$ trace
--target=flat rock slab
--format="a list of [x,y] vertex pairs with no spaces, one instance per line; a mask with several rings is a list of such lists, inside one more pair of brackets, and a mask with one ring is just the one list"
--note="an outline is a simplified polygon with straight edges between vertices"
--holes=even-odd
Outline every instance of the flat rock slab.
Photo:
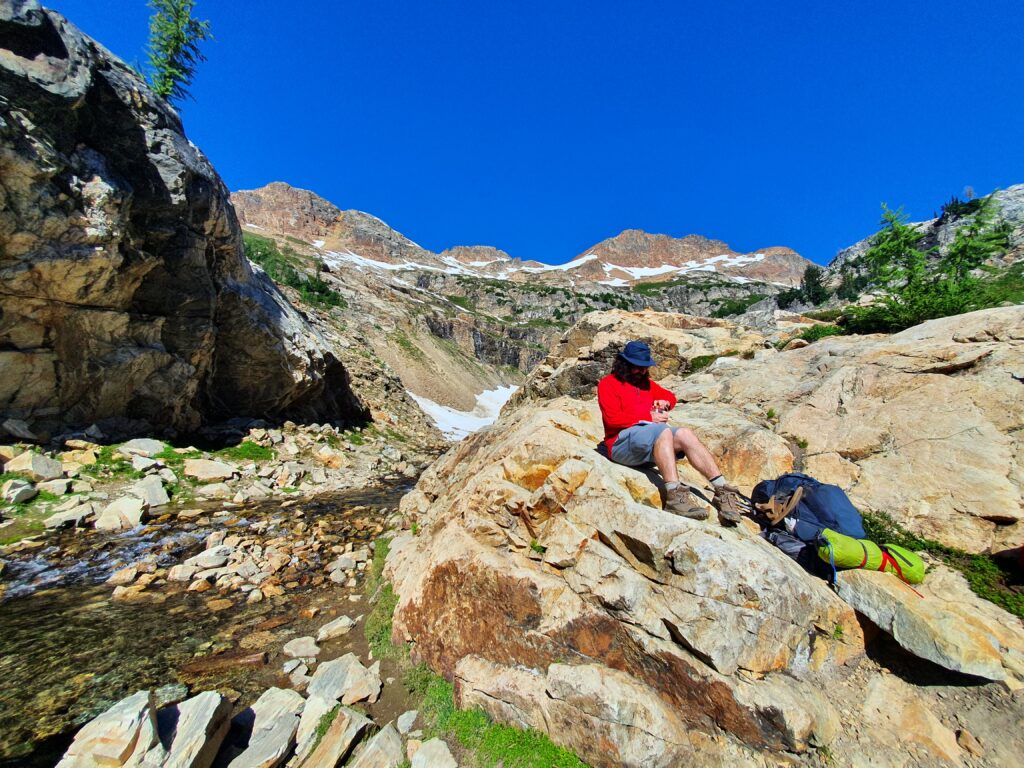
[[[161,739],[165,744],[170,740],[170,746],[161,768],[209,768],[217,754],[230,726],[232,705],[225,697],[215,691],[206,691],[175,706],[162,710],[158,715]],[[165,722],[172,731],[165,734]]]
[[72,480],[68,478],[58,478],[58,479],[40,482],[37,487],[40,491],[44,491],[59,496],[67,494],[70,490],[72,486]]
[[167,448],[166,444],[158,440],[145,438],[139,438],[127,441],[118,447],[118,451],[125,455],[134,456],[139,456],[148,458],[156,455],[162,452]]
[[82,525],[88,517],[94,514],[94,508],[92,504],[81,504],[68,511],[55,513],[44,520],[44,526],[48,529],[59,529],[67,527],[78,527]]
[[339,658],[319,664],[308,687],[309,696],[318,696],[347,705],[366,700],[375,702],[380,693],[382,683],[379,674],[379,661],[367,670],[353,653],[349,653]]
[[209,549],[205,550],[199,554],[185,560],[183,564],[187,566],[193,566],[200,569],[213,569],[220,568],[226,564],[230,555],[234,552],[234,548],[226,545],[219,545]]
[[170,502],[170,498],[163,486],[163,481],[159,476],[151,475],[139,481],[132,486],[130,490],[131,494],[141,499],[150,507],[154,507],[166,505]]
[[411,768],[458,768],[457,764],[445,742],[437,738],[433,738],[423,743],[412,757]]
[[37,496],[39,491],[30,481],[19,479],[10,479],[3,484],[0,494],[5,501],[12,504],[28,502]]
[[130,529],[140,524],[145,518],[147,506],[144,501],[133,496],[125,496],[107,505],[99,515],[95,525],[96,529],[114,531]]
[[252,716],[252,729],[247,748],[229,763],[229,768],[275,768],[287,758],[295,744],[295,739],[305,701],[299,693],[288,689],[270,688],[247,710],[235,718],[241,724]]
[[21,474],[36,482],[58,479],[63,476],[63,467],[60,462],[33,451],[27,451],[5,462],[3,472]]
[[397,728],[399,732],[404,735],[409,733],[413,726],[418,716],[418,710],[410,710],[402,714],[397,720]]
[[141,761],[144,754],[159,743],[154,701],[150,691],[141,691],[122,700],[87,724],[77,733],[72,743],[58,764],[58,768],[83,768],[87,766],[120,766]]
[[316,643],[312,636],[304,636],[302,637],[294,638],[284,645],[283,652],[287,655],[293,658],[314,658],[319,655],[321,648]]
[[183,471],[186,476],[195,478],[201,482],[214,482],[227,480],[238,474],[238,468],[220,461],[201,459],[190,459],[185,461]]
[[298,763],[299,768],[333,768],[341,763],[342,759],[351,751],[352,747],[372,726],[372,721],[361,713],[343,706],[338,712],[321,741],[312,752]]
[[891,574],[856,569],[840,572],[837,581],[839,595],[850,605],[892,636],[900,646],[917,656],[928,660],[948,669],[993,680],[1004,680],[1007,674],[1002,665],[999,644],[994,637],[980,628],[967,623],[960,617],[944,608],[935,600],[924,598]]
[[396,768],[404,762],[405,757],[401,738],[392,724],[388,724],[371,739],[349,764],[350,768]]
[[317,633],[316,638],[317,642],[321,642],[333,639],[347,634],[355,624],[355,621],[348,616],[343,615],[320,627]]
[[323,699],[317,696],[310,696],[306,701],[301,715],[296,737],[296,763],[304,759],[313,749],[316,739],[316,733],[321,719],[334,708],[339,707],[337,702]]

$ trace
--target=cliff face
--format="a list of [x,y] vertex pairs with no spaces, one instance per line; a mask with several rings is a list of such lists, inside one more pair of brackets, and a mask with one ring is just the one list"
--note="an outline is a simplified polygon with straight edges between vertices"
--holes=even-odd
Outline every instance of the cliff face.
[[239,228],[225,186],[204,155],[186,139],[178,115],[128,67],[60,16],[29,1],[0,4],[0,268],[3,302],[0,323],[0,416],[24,419],[43,431],[119,417],[145,420],[152,426],[191,431],[210,419],[241,415],[327,420],[362,418],[365,410],[349,390],[347,373],[318,335],[261,272],[253,270],[243,255]]

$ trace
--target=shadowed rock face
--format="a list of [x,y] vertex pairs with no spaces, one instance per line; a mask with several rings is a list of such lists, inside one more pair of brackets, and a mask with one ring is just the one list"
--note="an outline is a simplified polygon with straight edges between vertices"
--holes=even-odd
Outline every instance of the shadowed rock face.
[[325,420],[360,418],[364,409],[349,390],[347,374],[319,336],[261,272],[253,270],[242,254],[239,228],[224,185],[210,163],[185,136],[177,114],[153,94],[136,73],[57,14],[26,1],[0,3],[0,269],[3,303],[0,318],[0,414],[29,420],[42,430],[124,416],[182,430],[194,429],[209,419],[246,415]]

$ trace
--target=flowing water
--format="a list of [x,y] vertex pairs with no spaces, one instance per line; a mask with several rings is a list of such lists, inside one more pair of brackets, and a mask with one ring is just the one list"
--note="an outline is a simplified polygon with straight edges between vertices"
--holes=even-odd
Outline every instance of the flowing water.
[[[319,497],[282,509],[279,502],[211,514],[197,523],[174,518],[125,534],[106,536],[91,532],[67,533],[48,541],[46,547],[5,557],[0,601],[0,767],[54,765],[76,729],[115,702],[137,690],[183,683],[195,691],[217,688],[253,698],[281,673],[257,664],[223,664],[215,668],[197,669],[196,660],[251,656],[259,648],[245,643],[246,636],[259,636],[293,621],[303,606],[315,603],[326,608],[346,601],[350,590],[330,582],[313,584],[307,572],[283,595],[250,605],[236,593],[232,607],[214,612],[206,604],[212,595],[152,588],[153,599],[129,602],[111,600],[112,586],[104,583],[114,570],[146,559],[167,568],[200,551],[206,536],[219,529],[244,535],[278,535],[297,524],[324,526],[340,544],[351,540],[356,546],[371,540],[380,530],[382,508],[394,508],[408,486],[393,486]],[[270,638],[273,642],[296,632],[286,627]]]

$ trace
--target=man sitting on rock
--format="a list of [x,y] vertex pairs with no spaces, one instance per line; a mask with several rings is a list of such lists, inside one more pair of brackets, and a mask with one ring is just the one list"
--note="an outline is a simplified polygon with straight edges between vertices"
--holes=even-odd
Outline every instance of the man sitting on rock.
[[708,511],[697,504],[688,486],[680,483],[677,470],[678,452],[684,454],[694,468],[709,479],[714,489],[712,504],[718,511],[720,522],[734,524],[740,520],[739,490],[725,479],[711,454],[690,429],[668,426],[668,411],[675,407],[677,400],[675,395],[650,379],[649,368],[655,365],[648,345],[641,341],[629,341],[614,361],[611,373],[599,382],[597,392],[605,430],[605,445],[609,456],[614,462],[635,467],[654,462],[665,481],[666,497],[664,509],[675,514],[702,521],[708,517]]

